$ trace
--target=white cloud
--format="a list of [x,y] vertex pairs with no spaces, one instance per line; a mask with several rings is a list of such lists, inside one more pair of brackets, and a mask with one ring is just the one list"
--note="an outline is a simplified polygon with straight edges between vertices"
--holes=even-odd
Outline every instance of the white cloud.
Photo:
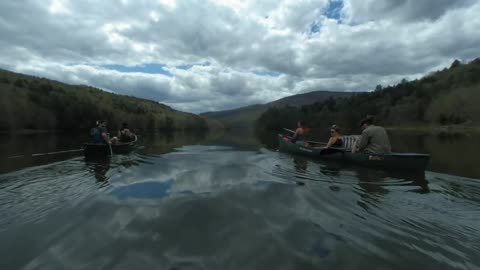
[[68,1],[56,0],[52,0],[51,2],[50,0],[50,5],[48,9],[50,13],[55,14],[69,14],[71,13],[67,7]]
[[[2,1],[0,7],[0,67],[74,83],[88,84],[121,93],[153,99],[183,110],[197,112],[232,108],[255,103],[266,102],[292,94],[313,90],[363,91],[373,89],[376,84],[393,84],[404,78],[416,78],[434,69],[448,64],[456,58],[467,60],[478,57],[480,38],[476,30],[480,28],[480,1],[467,0],[451,1],[419,1],[408,0],[362,1],[344,0],[342,23],[323,14],[330,3],[326,0],[240,1],[197,0],[121,1],[80,1],[52,0],[44,7],[38,0]],[[120,72],[106,69],[105,65],[140,66],[149,63],[162,64],[171,75]],[[318,27],[318,32],[309,32],[314,21]],[[176,68],[181,65],[190,65],[188,69]]]

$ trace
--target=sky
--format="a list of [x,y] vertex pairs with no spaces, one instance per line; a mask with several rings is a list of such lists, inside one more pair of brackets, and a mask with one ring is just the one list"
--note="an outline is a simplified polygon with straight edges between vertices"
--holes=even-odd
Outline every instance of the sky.
[[248,105],[269,102],[286,96],[317,90],[344,91],[371,91],[378,85],[395,85],[403,79],[414,79],[448,66],[456,59],[467,61],[480,57],[480,0],[224,0],[29,0],[1,0],[0,5],[0,68],[75,84],[86,84],[117,93],[155,100],[179,110],[196,113],[237,108]]

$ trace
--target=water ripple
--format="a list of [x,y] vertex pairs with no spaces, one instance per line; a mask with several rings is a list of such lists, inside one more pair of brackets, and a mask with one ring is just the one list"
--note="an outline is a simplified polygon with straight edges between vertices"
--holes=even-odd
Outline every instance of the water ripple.
[[197,145],[177,148],[174,152],[160,155],[139,153],[92,161],[78,158],[0,175],[0,239],[0,253],[15,254],[3,260],[6,269],[91,269],[95,268],[114,269],[262,269],[367,269],[371,268],[394,269],[416,268],[441,269],[451,268],[470,269],[480,268],[479,194],[480,186],[477,181],[429,172],[422,174],[402,174],[322,162],[288,155],[263,149],[256,151],[239,151],[232,147]]

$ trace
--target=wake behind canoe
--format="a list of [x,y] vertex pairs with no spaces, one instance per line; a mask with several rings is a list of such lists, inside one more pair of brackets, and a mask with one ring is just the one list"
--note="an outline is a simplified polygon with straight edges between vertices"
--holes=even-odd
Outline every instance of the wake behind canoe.
[[379,156],[360,153],[352,153],[350,149],[342,148],[338,148],[324,149],[320,147],[302,145],[290,142],[289,137],[284,135],[279,134],[278,136],[280,149],[281,151],[309,156],[315,158],[337,161],[384,169],[393,169],[415,171],[424,171],[428,165],[430,157],[428,154],[404,153],[393,153],[386,155]]

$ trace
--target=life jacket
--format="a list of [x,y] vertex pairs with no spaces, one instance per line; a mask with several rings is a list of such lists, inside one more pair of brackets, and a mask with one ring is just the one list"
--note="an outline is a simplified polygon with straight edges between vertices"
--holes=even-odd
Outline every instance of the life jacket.
[[338,137],[336,141],[331,147],[342,147],[344,146],[342,137]]
[[102,136],[102,132],[100,128],[96,127],[91,129],[90,134],[92,139],[92,143],[97,144],[103,144],[104,142],[104,140]]

